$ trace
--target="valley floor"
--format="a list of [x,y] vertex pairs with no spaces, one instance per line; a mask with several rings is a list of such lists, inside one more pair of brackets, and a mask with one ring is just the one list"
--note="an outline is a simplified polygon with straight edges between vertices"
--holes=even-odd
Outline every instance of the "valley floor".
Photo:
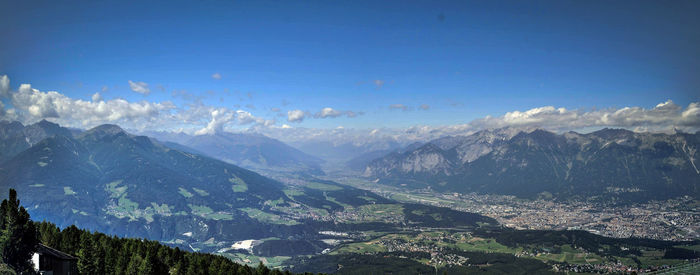
[[514,229],[555,230],[567,230],[578,229],[604,236],[620,238],[634,237],[678,241],[695,240],[700,238],[700,201],[687,196],[663,201],[655,201],[639,204],[617,205],[613,202],[604,203],[593,201],[556,201],[543,198],[536,200],[525,200],[510,196],[477,194],[441,193],[428,190],[413,191],[378,184],[359,178],[346,177],[332,179],[338,182],[374,192],[388,198],[407,203],[417,203],[450,208],[460,211],[476,213],[493,218],[503,225]]
[[[626,206],[607,205],[591,202],[559,202],[546,199],[524,200],[509,196],[443,193],[436,193],[429,190],[409,191],[375,184],[358,178],[331,178],[335,181],[369,191],[394,201],[394,203],[373,203],[379,196],[373,198],[356,191],[358,199],[364,200],[367,204],[352,206],[339,202],[341,193],[348,193],[351,189],[325,183],[304,181],[289,182],[285,193],[293,198],[301,198],[312,190],[322,191],[326,200],[343,206],[342,210],[328,211],[311,208],[301,211],[294,210],[296,206],[279,207],[275,202],[266,203],[278,216],[300,221],[309,220],[339,224],[358,225],[383,221],[393,226],[365,229],[358,228],[334,231],[319,231],[316,241],[323,242],[316,251],[287,254],[270,246],[289,245],[289,249],[301,249],[303,243],[275,238],[240,242],[251,245],[240,249],[233,249],[239,246],[225,242],[217,244],[218,253],[240,263],[254,266],[259,263],[294,271],[306,271],[351,274],[357,270],[377,272],[382,270],[403,271],[410,273],[439,272],[457,273],[478,270],[485,270],[498,273],[521,271],[528,267],[532,273],[553,272],[647,272],[675,267],[697,261],[700,249],[697,244],[700,220],[697,201],[687,197],[664,201]],[[494,219],[504,226],[453,227],[448,223],[424,225],[401,222],[411,214],[433,218],[438,222],[446,218],[447,212],[427,212],[423,209],[405,211],[413,203],[444,207],[463,212],[477,213]],[[639,237],[658,240],[677,241],[660,244],[636,243],[635,239],[597,239],[589,236],[604,236],[616,238]],[[678,249],[680,254],[675,256],[667,251]],[[596,235],[580,231],[553,231],[549,230],[583,230]],[[277,241],[265,248],[262,244]],[[518,244],[518,238],[528,240]],[[562,239],[564,232],[571,235]],[[537,234],[534,239],[526,234]],[[696,241],[681,244],[685,240]],[[302,192],[300,186],[307,188]]]

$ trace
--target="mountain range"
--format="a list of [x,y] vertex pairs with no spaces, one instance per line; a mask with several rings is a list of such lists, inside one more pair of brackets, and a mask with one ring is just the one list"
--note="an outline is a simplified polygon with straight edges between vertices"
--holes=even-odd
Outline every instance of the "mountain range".
[[[277,260],[276,265],[293,265],[310,269],[320,261],[333,268],[342,262],[349,267],[355,265],[333,258],[348,257],[379,244],[369,240],[390,232],[401,234],[415,230],[445,229],[467,232],[503,232],[494,219],[476,214],[420,204],[401,203],[368,191],[341,184],[306,173],[286,173],[284,183],[232,164],[231,159],[251,159],[276,152],[260,150],[248,154],[215,144],[239,144],[243,147],[262,148],[276,143],[260,136],[226,134],[170,137],[178,143],[132,134],[115,125],[105,124],[85,131],[71,130],[47,121],[25,126],[16,122],[0,122],[0,191],[12,188],[23,194],[21,203],[34,219],[50,221],[63,228],[70,225],[125,237],[147,238],[187,250],[219,254],[243,263],[252,256]],[[558,134],[538,129],[503,128],[478,132],[467,136],[449,136],[392,150],[368,151],[347,162],[359,165],[378,155],[384,155],[365,164],[364,174],[379,183],[406,188],[429,189],[447,192],[472,192],[506,194],[527,198],[547,196],[559,199],[592,199],[649,200],[688,195],[697,198],[700,175],[696,158],[700,137],[698,133],[653,134],[614,129],[605,129],[586,134],[571,132]],[[283,162],[264,161],[267,168],[288,165]],[[278,144],[281,151],[297,156],[299,152]],[[350,254],[323,254],[324,251],[354,251]]]
[[195,135],[190,135],[183,133],[157,132],[143,132],[148,136],[163,141],[167,146],[187,152],[205,155],[246,168],[258,171],[266,171],[304,172],[312,174],[323,174],[320,165],[325,161],[317,157],[307,154],[280,141],[260,134],[219,132],[213,134]]
[[[231,208],[262,204],[265,200],[285,197],[280,183],[252,172],[221,161],[168,148],[144,136],[130,135],[115,125],[103,125],[73,136],[66,131],[48,131],[60,127],[47,121],[26,127],[46,129],[42,133],[53,133],[0,165],[0,182],[3,188],[14,188],[26,195],[25,203],[34,216],[54,221],[60,225],[75,224],[120,235],[143,236],[160,240],[173,238],[196,227],[203,230],[222,226],[210,222],[206,214],[216,215],[211,209]],[[237,235],[242,232],[221,232],[221,234]],[[242,217],[237,222],[254,222]],[[222,214],[217,212],[220,217],[229,217],[233,214]],[[201,214],[189,217],[192,212]]]
[[276,251],[273,247],[289,247],[301,249],[305,253],[316,253],[330,246],[320,240],[330,238],[319,232],[390,228],[406,224],[433,226],[474,226],[478,223],[497,224],[494,220],[483,216],[430,206],[402,204],[363,190],[311,177],[297,178],[290,184],[284,184],[227,162],[173,148],[149,137],[130,134],[118,126],[106,124],[78,133],[46,121],[26,126],[18,123],[2,123],[0,127],[5,160],[0,165],[0,190],[14,188],[24,196],[22,203],[34,219],[51,221],[62,227],[73,225],[119,236],[147,238],[197,251],[226,253],[236,241],[274,238],[276,246],[254,251],[268,255],[299,254],[294,251]]
[[18,122],[0,121],[0,163],[6,161],[35,144],[44,139],[55,135],[72,136],[71,130],[61,127],[56,124],[43,120],[31,125],[25,126]]
[[586,134],[571,132],[557,134],[539,129],[520,130],[512,128],[479,131],[473,135],[438,138],[412,150],[392,153],[372,161],[364,168],[364,176],[378,180],[378,184],[390,184],[415,188],[428,188],[440,191],[471,192],[505,194],[529,198],[541,196],[554,196],[558,198],[590,198],[611,196],[634,200],[662,199],[687,195],[697,198],[700,194],[700,163],[697,152],[700,145],[700,134],[677,133],[673,134],[651,133],[640,133],[619,129],[604,129]]

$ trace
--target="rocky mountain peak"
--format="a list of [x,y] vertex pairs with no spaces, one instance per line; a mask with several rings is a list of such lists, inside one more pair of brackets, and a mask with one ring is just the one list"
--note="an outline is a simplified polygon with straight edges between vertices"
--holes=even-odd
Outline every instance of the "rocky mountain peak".
[[120,127],[116,125],[112,124],[104,124],[93,128],[85,132],[85,135],[111,136],[112,136],[120,134],[126,134],[126,132]]

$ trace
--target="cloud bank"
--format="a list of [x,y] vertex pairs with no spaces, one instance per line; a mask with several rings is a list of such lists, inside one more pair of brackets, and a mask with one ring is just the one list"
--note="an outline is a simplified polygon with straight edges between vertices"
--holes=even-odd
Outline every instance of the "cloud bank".
[[[507,127],[541,128],[557,132],[573,130],[585,132],[605,127],[624,128],[636,131],[671,132],[678,130],[686,132],[700,131],[700,101],[681,106],[668,99],[650,108],[634,106],[619,108],[593,109],[568,109],[561,107],[545,106],[524,110],[514,110],[498,116],[487,116],[462,124],[439,126],[416,126],[405,128],[351,129],[313,129],[294,127],[288,125],[276,126],[276,120],[256,116],[248,111],[224,107],[208,106],[196,100],[179,107],[169,101],[158,102],[146,101],[129,101],[118,98],[105,100],[99,92],[92,95],[90,100],[74,99],[55,91],[44,92],[33,88],[30,84],[21,84],[17,90],[10,89],[10,79],[3,75],[0,79],[0,120],[15,120],[28,124],[47,119],[65,126],[85,129],[107,123],[117,124],[128,129],[144,129],[166,131],[180,131],[199,134],[212,134],[222,131],[256,131],[289,142],[307,139],[322,139],[334,141],[369,139],[387,139],[401,142],[424,141],[447,135],[466,135],[480,130]],[[344,117],[351,118],[365,113],[327,107],[313,113],[299,109],[286,111],[287,122],[300,123],[306,119],[326,119]],[[390,109],[409,110],[409,106],[394,104]],[[425,110],[431,106],[423,105],[417,108]],[[283,110],[278,110],[280,115],[284,116]],[[142,88],[147,85],[136,84]]]
[[599,110],[570,110],[548,106],[531,109],[523,112],[519,111],[508,112],[500,117],[486,117],[469,122],[468,127],[478,128],[497,128],[509,126],[517,126],[537,127],[557,131],[564,131],[574,129],[581,129],[589,127],[616,127],[627,128],[639,131],[666,131],[676,129],[690,131],[697,131],[700,126],[700,102],[691,103],[685,108],[676,104],[670,99],[649,109],[638,107],[611,108]]
[[302,143],[311,140],[331,142],[335,144],[349,143],[356,144],[370,143],[374,142],[380,144],[385,143],[390,140],[406,145],[418,141],[426,141],[449,135],[468,135],[482,130],[508,127],[529,129],[540,128],[556,132],[573,131],[585,132],[607,127],[628,129],[639,132],[666,132],[671,133],[678,130],[685,132],[693,133],[700,130],[700,102],[691,103],[685,107],[680,106],[668,99],[652,108],[633,107],[598,109],[587,110],[581,109],[570,110],[565,108],[550,106],[538,107],[523,111],[512,111],[499,116],[488,116],[473,120],[467,123],[441,126],[416,126],[405,128],[346,129],[276,128],[263,129],[259,128],[254,130],[267,135],[291,143]]
[[239,125],[256,125],[269,126],[274,125],[275,121],[257,117],[246,111],[204,105],[200,103],[179,107],[169,101],[159,102],[142,101],[132,102],[119,98],[108,100],[104,100],[99,92],[91,96],[91,101],[71,98],[55,91],[43,92],[33,88],[28,84],[21,84],[16,91],[10,91],[9,86],[9,79],[3,75],[0,79],[0,87],[3,95],[0,99],[4,99],[11,104],[12,109],[6,109],[4,103],[0,101],[0,120],[16,120],[26,124],[34,123],[42,119],[47,119],[67,127],[82,128],[89,128],[107,123],[117,124],[128,129],[172,130],[176,129],[205,134],[210,134]]
[[76,100],[54,91],[44,92],[32,88],[30,84],[22,84],[17,91],[10,94],[12,106],[21,122],[27,123],[43,119],[50,119],[63,125],[74,127],[85,127],[94,126],[104,123],[121,123],[131,125],[139,124],[152,125],[159,117],[168,115],[175,107],[169,102],[155,103],[146,101],[134,102],[129,102],[123,99],[114,99],[104,102],[99,94],[92,95],[93,101]]

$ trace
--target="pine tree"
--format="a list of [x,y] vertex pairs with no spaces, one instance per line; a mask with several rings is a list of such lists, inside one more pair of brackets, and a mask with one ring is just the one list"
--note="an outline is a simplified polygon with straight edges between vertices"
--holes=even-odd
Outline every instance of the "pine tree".
[[93,245],[92,249],[94,254],[95,260],[94,262],[95,266],[95,274],[106,274],[108,269],[107,262],[108,258],[107,257],[107,251],[111,248],[106,241],[107,237],[103,234],[99,234],[94,237]]
[[79,250],[77,254],[78,258],[78,269],[81,274],[97,274],[97,269],[95,264],[96,260],[94,253],[94,243],[91,234],[87,232],[83,232],[80,237],[81,241]]
[[146,256],[140,264],[138,268],[138,274],[143,275],[147,275],[156,274],[156,261],[157,261],[153,255],[149,251]]
[[174,262],[169,251],[168,247],[164,246],[159,246],[157,254],[157,258],[160,259],[161,262],[168,266],[170,266],[174,265]]
[[139,269],[143,260],[141,256],[139,255],[134,255],[136,256],[132,256],[129,262],[125,271],[125,274],[130,275],[138,275],[139,273]]
[[265,267],[261,261],[256,269],[256,275],[268,275],[270,271],[266,266]]
[[100,247],[96,246],[93,247],[95,254],[95,263],[94,261],[96,273],[94,274],[106,274],[107,269],[106,262],[107,257],[104,249]]
[[218,274],[219,262],[216,258],[210,262],[208,266],[208,274]]
[[182,259],[178,261],[171,267],[171,268],[169,273],[172,274],[180,275],[184,275],[185,273],[185,265]]
[[187,275],[196,275],[198,274],[196,270],[198,269],[195,266],[195,265],[194,261],[190,261],[188,267],[187,265],[187,269],[185,273]]
[[53,248],[58,248],[60,244],[60,228],[54,224],[49,222],[43,221],[45,222],[39,223],[38,227],[39,233],[40,243]]
[[4,200],[0,205],[0,252],[2,255],[2,261],[10,266],[17,271],[27,271],[32,268],[31,257],[36,249],[38,242],[38,232],[34,223],[30,219],[30,217],[25,208],[20,206],[20,202],[17,198],[17,192],[13,189],[9,189],[9,199]]
[[251,268],[246,265],[239,265],[237,273],[240,274],[249,275],[253,274]]
[[63,230],[61,233],[62,234],[61,239],[60,245],[57,249],[62,251],[71,255],[76,255],[80,249],[81,237],[81,230],[76,227],[75,225],[71,225]]
[[116,244],[117,248],[116,254],[118,258],[116,265],[114,270],[116,275],[122,275],[127,274],[126,272],[132,257],[136,257],[135,256],[131,250],[130,241],[126,240]]

